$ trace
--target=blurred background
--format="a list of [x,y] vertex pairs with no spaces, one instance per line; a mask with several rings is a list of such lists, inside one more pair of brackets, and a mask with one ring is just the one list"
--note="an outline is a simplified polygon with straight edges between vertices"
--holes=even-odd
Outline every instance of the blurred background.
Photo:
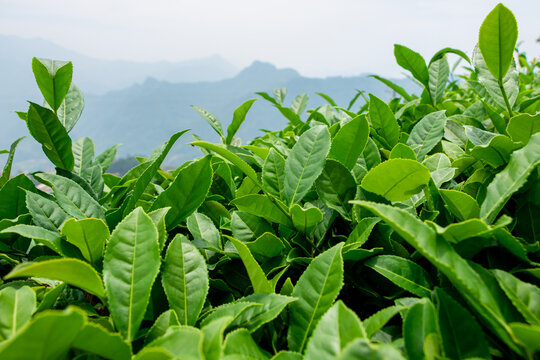
[[[37,142],[29,136],[25,124],[12,111],[27,111],[27,101],[43,102],[31,73],[31,58],[36,57],[73,61],[74,67],[74,82],[85,94],[85,109],[81,118],[70,134],[73,139],[87,135],[95,141],[97,153],[114,144],[122,143],[117,158],[148,155],[174,132],[188,128],[205,140],[218,141],[210,126],[188,105],[198,105],[215,114],[225,127],[231,122],[234,109],[248,99],[259,97],[253,93],[287,87],[287,105],[301,92],[310,96],[309,109],[326,103],[316,92],[322,92],[334,98],[338,104],[346,105],[358,89],[387,99],[392,96],[392,91],[368,75],[375,74],[389,78],[413,93],[417,88],[396,63],[393,54],[393,43],[399,43],[419,52],[428,61],[435,52],[446,47],[458,48],[470,56],[476,43],[481,22],[498,1],[384,0],[297,0],[293,1],[203,0],[198,1],[168,0],[139,1],[113,0],[0,0],[0,149],[7,149],[16,138],[27,135],[16,151],[13,173],[51,169]],[[540,20],[540,0],[508,0],[503,2],[516,15],[519,29],[519,49],[530,58],[540,55]],[[254,104],[238,134],[244,144],[261,133],[260,128],[272,130],[282,128],[286,122],[282,115],[266,101],[260,100]],[[198,150],[185,145],[192,139],[188,134],[174,146],[165,164],[173,167],[198,154]],[[450,65],[458,59],[449,54]],[[358,101],[354,111],[364,102]]]

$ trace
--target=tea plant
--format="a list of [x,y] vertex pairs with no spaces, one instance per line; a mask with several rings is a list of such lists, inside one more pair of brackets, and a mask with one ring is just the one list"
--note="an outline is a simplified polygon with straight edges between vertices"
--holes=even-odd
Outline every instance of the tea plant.
[[[46,104],[29,103],[28,111],[17,113],[56,169],[56,173],[33,172],[34,180],[51,188],[51,193],[40,191],[26,173],[10,178],[11,163],[19,139],[12,144],[0,183],[0,267],[4,281],[0,286],[0,359],[342,359],[535,359],[540,348],[539,230],[540,182],[540,64],[514,52],[518,27],[511,11],[500,4],[484,19],[472,60],[459,50],[446,48],[436,53],[427,64],[421,55],[404,46],[395,44],[395,59],[423,88],[420,98],[383,78],[375,76],[399,95],[388,103],[370,94],[357,112],[351,110],[364,94],[359,92],[344,109],[322,93],[329,104],[304,112],[309,98],[302,93],[287,107],[285,88],[258,94],[290,121],[282,131],[267,132],[243,147],[235,136],[255,98],[238,107],[226,132],[213,113],[194,107],[221,137],[220,145],[197,138],[191,145],[199,147],[204,155],[167,172],[160,168],[170,149],[186,131],[177,133],[122,177],[106,173],[116,154],[116,145],[96,156],[91,138],[71,139],[69,135],[85,104],[80,90],[71,82],[72,63],[33,58],[32,69]],[[456,54],[469,64],[464,75],[454,75],[446,54]]]

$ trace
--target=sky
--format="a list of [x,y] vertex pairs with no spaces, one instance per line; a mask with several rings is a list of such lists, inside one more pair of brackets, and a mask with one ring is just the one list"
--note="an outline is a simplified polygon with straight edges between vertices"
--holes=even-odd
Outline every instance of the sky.
[[[218,54],[240,68],[247,66],[255,60],[268,61],[279,67],[292,67],[304,75],[314,77],[357,75],[363,73],[374,73],[385,76],[398,76],[402,74],[393,57],[393,43],[399,43],[419,52],[428,60],[436,51],[445,47],[454,47],[471,54],[478,37],[478,30],[484,18],[498,2],[489,0],[275,0],[268,1],[252,0],[146,0],[0,0],[0,34],[46,39],[64,47],[95,58],[143,61],[181,61]],[[526,51],[529,57],[540,57],[540,43],[535,40],[540,37],[540,0],[507,0],[503,3],[512,10],[518,20],[520,48]]]

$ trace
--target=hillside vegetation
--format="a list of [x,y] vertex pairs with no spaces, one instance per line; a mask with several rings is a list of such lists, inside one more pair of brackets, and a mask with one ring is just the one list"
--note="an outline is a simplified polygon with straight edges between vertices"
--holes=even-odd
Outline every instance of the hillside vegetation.
[[[327,104],[307,111],[307,95],[299,94],[289,102],[284,88],[261,93],[237,107],[226,130],[215,115],[201,107],[193,107],[220,139],[216,143],[197,137],[190,144],[203,154],[166,171],[163,163],[176,142],[188,136],[188,130],[177,132],[122,177],[106,172],[116,155],[116,145],[97,155],[91,138],[72,139],[69,134],[82,113],[82,95],[72,80],[72,63],[33,58],[32,69],[46,106],[30,102],[27,111],[17,113],[57,171],[9,176],[19,138],[5,153],[7,160],[0,183],[0,359],[274,359],[278,360],[323,359],[539,359],[540,341],[540,87],[539,62],[515,51],[518,34],[516,19],[501,3],[486,15],[472,59],[459,49],[443,48],[428,61],[404,45],[394,45],[395,60],[424,89],[419,97],[385,78],[375,78],[397,95],[389,101],[361,92],[342,105],[321,92]],[[255,101],[271,106],[286,120],[285,128],[267,132],[243,146],[236,135]],[[460,57],[466,75],[454,76],[447,57]],[[366,105],[354,106],[364,96]]]

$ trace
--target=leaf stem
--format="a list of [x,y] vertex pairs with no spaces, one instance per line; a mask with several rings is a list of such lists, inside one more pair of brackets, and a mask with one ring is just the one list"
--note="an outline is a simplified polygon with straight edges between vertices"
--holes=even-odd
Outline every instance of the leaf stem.
[[511,106],[508,99],[505,89],[503,85],[502,80],[499,79],[498,82],[499,87],[501,91],[507,108],[509,114],[509,118],[513,117],[512,107]]

